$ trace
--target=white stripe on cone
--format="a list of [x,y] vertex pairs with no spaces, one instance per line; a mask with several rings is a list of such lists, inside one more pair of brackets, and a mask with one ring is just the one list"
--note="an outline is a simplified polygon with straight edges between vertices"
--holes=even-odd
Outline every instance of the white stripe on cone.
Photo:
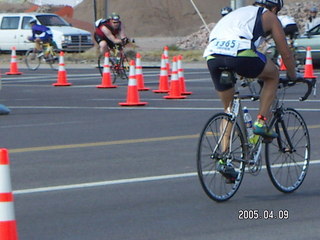
[[4,222],[11,221],[15,220],[14,206],[13,202],[0,202],[0,222]]

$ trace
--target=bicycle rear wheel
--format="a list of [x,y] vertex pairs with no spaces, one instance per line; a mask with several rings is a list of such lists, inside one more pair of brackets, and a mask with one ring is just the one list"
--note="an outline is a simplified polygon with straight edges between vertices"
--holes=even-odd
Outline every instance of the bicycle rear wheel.
[[33,70],[34,71],[38,69],[41,63],[42,55],[39,57],[38,57],[40,53],[39,52],[37,53],[34,52],[34,49],[31,49],[26,52],[25,61],[26,65],[29,70]]
[[[238,125],[231,120],[230,116],[224,113],[219,113],[209,119],[201,133],[198,144],[197,157],[197,169],[200,182],[203,189],[209,198],[218,202],[226,201],[234,195],[238,189],[242,181],[245,169],[245,165],[243,160],[245,155],[245,148],[244,137]],[[237,174],[237,176],[233,182],[230,182],[226,177],[223,171],[221,171],[221,161],[225,161],[226,164],[234,169]],[[226,130],[232,128],[231,137],[227,137]],[[230,145],[226,142],[232,141]],[[227,148],[230,150],[223,151]]]
[[45,59],[46,63],[48,63],[51,68],[52,69],[57,71],[59,67],[59,50],[56,49],[51,52],[53,53],[49,53],[46,57]]
[[[269,176],[274,186],[280,191],[286,193],[291,193],[300,187],[304,179],[305,179],[310,159],[310,139],[306,123],[300,114],[295,110],[291,108],[286,108],[283,112],[281,119],[278,119],[275,124],[275,129],[278,134],[278,138],[273,140],[273,142],[265,144],[265,151],[266,165]],[[289,142],[289,141],[292,143],[292,149]]]

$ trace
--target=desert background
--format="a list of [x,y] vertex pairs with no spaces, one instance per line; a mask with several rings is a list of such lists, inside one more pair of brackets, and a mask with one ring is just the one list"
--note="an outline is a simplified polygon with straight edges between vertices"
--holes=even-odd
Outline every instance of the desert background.
[[[142,50],[146,50],[159,49],[166,45],[174,45],[183,50],[203,49],[206,44],[208,33],[207,29],[189,0],[108,0],[108,13],[115,12],[120,14],[128,36],[136,41],[136,46]],[[92,0],[84,0],[73,8],[64,6],[55,6],[51,5],[36,7],[27,1],[21,4],[8,3],[5,1],[0,2],[0,12],[21,12],[30,11],[57,12],[74,26],[94,33],[94,8]],[[195,3],[210,30],[220,18],[220,8],[230,5],[230,1],[222,0],[194,0]],[[301,33],[303,32],[304,26],[304,22],[307,16],[310,7],[315,6],[320,7],[320,1],[285,0],[285,6],[280,14],[287,14],[293,16],[299,24]],[[247,0],[245,3],[250,4],[254,2],[253,0]],[[65,9],[59,12],[60,7]]]

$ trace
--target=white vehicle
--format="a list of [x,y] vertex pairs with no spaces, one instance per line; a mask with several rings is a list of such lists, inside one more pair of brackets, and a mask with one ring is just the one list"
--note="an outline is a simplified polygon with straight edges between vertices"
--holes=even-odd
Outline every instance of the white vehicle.
[[58,48],[66,52],[82,52],[94,46],[90,32],[77,28],[73,27],[61,17],[55,14],[47,13],[0,13],[0,51],[11,51],[12,47],[16,47],[17,51],[26,51],[34,46],[34,43],[28,41],[28,37],[32,35],[31,28],[28,22],[33,18],[37,19],[38,24],[44,25],[50,28],[53,34],[53,39],[56,43]]

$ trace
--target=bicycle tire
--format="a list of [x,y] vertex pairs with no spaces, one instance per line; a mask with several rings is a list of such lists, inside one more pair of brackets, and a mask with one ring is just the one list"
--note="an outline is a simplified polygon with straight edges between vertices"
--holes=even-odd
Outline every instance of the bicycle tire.
[[129,68],[129,62],[125,54],[123,53],[122,57],[121,55],[120,66],[121,66],[119,70],[119,74],[120,78],[122,78],[124,80],[128,80]]
[[99,54],[97,62],[98,69],[101,76],[103,76],[103,70],[104,60],[104,56],[101,54]]
[[120,76],[120,72],[121,66],[120,68],[120,63],[116,63],[120,61],[115,57],[112,57],[108,60],[110,60],[110,70],[112,74],[112,83],[115,83],[116,81]]
[[54,49],[51,54],[50,52],[47,57],[45,59],[46,63],[48,63],[51,69],[55,70],[56,72],[59,68],[59,55],[60,51],[58,49]]
[[[110,71],[112,75],[112,83],[115,83],[117,79],[118,75],[118,68],[120,67],[117,67],[116,61],[114,57],[109,57],[109,63]],[[98,66],[99,71],[101,76],[103,76],[104,64],[105,58],[101,53],[98,58],[97,64]]]
[[34,71],[38,69],[41,63],[42,57],[38,57],[39,52],[38,54],[34,53],[34,49],[30,49],[26,52],[25,59],[25,63],[28,69]]
[[304,68],[306,56],[306,48],[303,46],[298,46],[294,47],[294,57],[296,62],[296,66],[299,68]]
[[234,129],[232,136],[232,150],[227,152],[232,156],[239,158],[244,159],[245,155],[245,143],[243,135],[238,124],[233,122],[228,114],[224,113],[218,113],[210,118],[204,127],[200,135],[197,151],[197,170],[199,179],[202,187],[208,197],[217,202],[222,202],[230,199],[238,190],[244,175],[245,165],[244,161],[231,161],[232,166],[238,175],[234,183],[226,183],[226,178],[217,169],[219,161],[219,155],[224,155],[221,151],[221,145],[217,146],[221,137],[220,132],[221,131],[220,127],[225,121],[229,124],[236,124],[233,129]]
[[[268,174],[274,186],[280,191],[284,193],[291,193],[300,187],[307,174],[310,158],[310,138],[306,123],[301,115],[294,109],[290,108],[286,108],[281,115],[281,119],[277,119],[275,125],[275,129],[278,135],[279,136],[270,143],[266,143],[265,148],[266,165]],[[294,150],[290,151],[290,147],[287,139],[291,140]],[[288,135],[284,136],[287,131]]]

